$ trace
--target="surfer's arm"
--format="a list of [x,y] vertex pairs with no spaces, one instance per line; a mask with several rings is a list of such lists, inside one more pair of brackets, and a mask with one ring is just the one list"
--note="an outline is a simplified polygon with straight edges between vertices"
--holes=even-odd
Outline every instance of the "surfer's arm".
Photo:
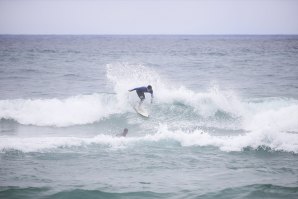
[[128,90],[130,92],[136,90],[138,88],[136,88]]

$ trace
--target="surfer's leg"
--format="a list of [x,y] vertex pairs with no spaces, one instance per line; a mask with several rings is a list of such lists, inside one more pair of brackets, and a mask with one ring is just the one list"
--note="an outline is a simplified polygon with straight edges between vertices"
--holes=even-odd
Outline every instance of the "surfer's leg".
[[145,98],[142,98],[139,103],[139,108],[143,102]]
[[139,108],[145,99],[145,96],[143,92],[137,91],[137,93],[140,99],[141,99],[139,103]]

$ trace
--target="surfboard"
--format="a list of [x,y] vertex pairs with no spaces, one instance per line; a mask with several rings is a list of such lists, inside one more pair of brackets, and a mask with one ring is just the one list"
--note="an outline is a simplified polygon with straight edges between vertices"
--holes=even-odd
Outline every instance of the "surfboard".
[[135,105],[134,108],[136,112],[144,117],[149,117],[149,113],[144,109],[145,108],[139,107],[139,105]]

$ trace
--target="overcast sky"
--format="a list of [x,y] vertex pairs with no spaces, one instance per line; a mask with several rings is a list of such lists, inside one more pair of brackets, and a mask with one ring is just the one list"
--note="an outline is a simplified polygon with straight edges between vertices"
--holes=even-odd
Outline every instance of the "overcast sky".
[[61,0],[60,0],[0,0],[0,34],[298,34],[298,0]]

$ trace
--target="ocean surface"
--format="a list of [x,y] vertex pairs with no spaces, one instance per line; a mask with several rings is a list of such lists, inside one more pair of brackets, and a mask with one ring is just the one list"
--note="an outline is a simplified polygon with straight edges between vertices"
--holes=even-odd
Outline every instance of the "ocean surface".
[[[82,198],[123,198],[127,199],[154,198],[186,198],[197,199],[242,198],[251,199],[298,198],[298,36],[58,36],[20,36],[1,35],[0,40],[0,198],[6,199],[15,198],[29,199],[43,198],[47,199]],[[153,86],[154,96],[152,105],[148,92],[143,106],[150,114],[149,118],[145,118],[136,113],[133,107],[139,100],[135,92],[127,92],[132,88],[149,85]],[[129,129],[126,137],[116,137],[125,128]]]

